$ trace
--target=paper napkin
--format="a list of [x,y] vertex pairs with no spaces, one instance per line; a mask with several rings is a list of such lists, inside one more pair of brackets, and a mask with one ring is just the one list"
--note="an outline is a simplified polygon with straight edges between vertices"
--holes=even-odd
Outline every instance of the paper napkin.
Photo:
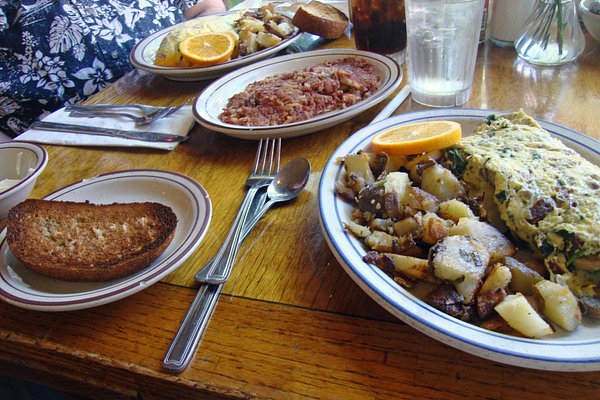
[[[195,122],[192,111],[192,106],[185,106],[176,112],[145,126],[136,126],[134,121],[125,117],[96,117],[92,118],[82,117],[71,117],[69,112],[62,109],[58,110],[44,118],[43,121],[65,123],[88,126],[103,127],[123,130],[138,131],[148,131],[186,136],[193,126]],[[142,147],[169,150],[173,150],[179,143],[165,142],[149,142],[105,136],[90,135],[77,133],[49,131],[40,129],[29,129],[13,140],[40,143],[73,146],[106,146],[129,147]]]

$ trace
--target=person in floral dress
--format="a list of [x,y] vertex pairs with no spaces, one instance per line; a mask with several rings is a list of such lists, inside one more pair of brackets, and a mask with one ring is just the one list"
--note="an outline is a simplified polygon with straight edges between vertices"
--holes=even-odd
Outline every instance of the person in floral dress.
[[155,32],[197,15],[225,11],[224,3],[219,0],[0,0],[0,132],[13,138],[26,130],[32,122],[66,105],[80,102],[116,80],[132,69],[129,59],[130,52],[136,43]]

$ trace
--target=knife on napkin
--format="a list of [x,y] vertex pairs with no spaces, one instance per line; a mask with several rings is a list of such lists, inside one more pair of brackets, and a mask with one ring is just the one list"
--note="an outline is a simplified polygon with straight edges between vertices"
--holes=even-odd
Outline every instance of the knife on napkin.
[[130,131],[103,127],[87,126],[72,124],[55,122],[37,121],[31,125],[31,129],[41,129],[49,131],[53,131],[77,133],[105,136],[110,136],[143,141],[150,142],[184,142],[188,137],[184,136],[147,131]]

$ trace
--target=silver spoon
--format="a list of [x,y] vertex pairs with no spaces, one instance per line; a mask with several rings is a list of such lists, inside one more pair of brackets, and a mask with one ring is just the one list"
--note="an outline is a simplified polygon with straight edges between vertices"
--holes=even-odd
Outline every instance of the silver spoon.
[[[189,308],[179,329],[169,348],[163,361],[163,368],[172,373],[178,373],[185,369],[194,354],[214,309],[223,285],[202,285]],[[267,189],[270,200],[258,210],[244,230],[244,237],[268,209],[276,203],[290,200],[298,196],[305,186],[310,175],[310,164],[306,158],[298,158],[286,164],[277,174]]]
[[[261,217],[274,205],[277,203],[288,201],[298,196],[305,186],[307,184],[311,169],[309,161],[305,158],[301,157],[288,162],[276,175],[267,189],[268,202],[258,209],[252,217],[246,224],[242,233],[241,242],[247,236]],[[195,277],[196,281],[201,283],[218,284],[225,283],[230,276],[232,264],[226,265],[225,260],[213,258],[208,264],[197,273]]]

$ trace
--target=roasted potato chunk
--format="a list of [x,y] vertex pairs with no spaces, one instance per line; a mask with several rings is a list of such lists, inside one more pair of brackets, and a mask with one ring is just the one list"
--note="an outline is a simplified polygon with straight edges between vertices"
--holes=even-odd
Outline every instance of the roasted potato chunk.
[[526,265],[511,257],[505,257],[504,263],[511,273],[510,289],[515,292],[520,292],[525,295],[529,295],[533,294],[533,286],[538,282],[544,279],[544,277]]
[[467,235],[479,241],[489,252],[493,260],[498,260],[507,256],[511,256],[515,254],[516,250],[513,244],[499,231],[490,224],[471,218],[461,218],[457,224],[451,228],[449,234],[452,235]]
[[502,318],[515,330],[527,337],[534,338],[538,338],[552,334],[553,330],[549,324],[541,317],[531,305],[523,294],[519,293],[507,296],[504,300],[497,305],[495,309]]
[[436,278],[453,283],[457,289],[458,293],[464,297],[464,302],[467,304],[472,302],[481,285],[490,257],[489,253],[475,240],[466,236],[447,236],[431,248],[429,257],[433,272]]
[[563,329],[570,331],[574,331],[581,322],[582,317],[577,300],[568,287],[546,280],[541,280],[533,286],[538,302],[541,306],[542,314],[551,321]]
[[453,175],[451,171],[438,164],[436,164],[424,170],[421,177],[421,189],[422,189],[438,198],[441,202],[447,200],[461,197],[465,195],[465,191],[459,180]]

